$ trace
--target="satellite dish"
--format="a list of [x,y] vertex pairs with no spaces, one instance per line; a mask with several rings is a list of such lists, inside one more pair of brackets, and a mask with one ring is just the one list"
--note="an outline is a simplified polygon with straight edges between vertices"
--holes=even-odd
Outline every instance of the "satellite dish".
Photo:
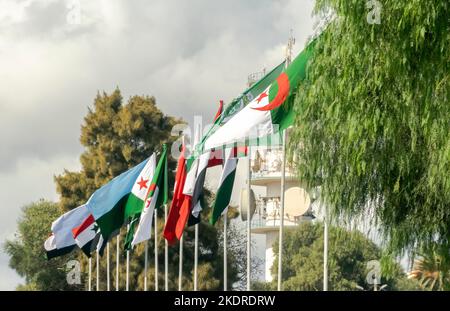
[[311,200],[309,195],[307,191],[302,188],[298,187],[290,187],[285,193],[285,213],[289,218],[293,218],[301,216],[305,214],[308,210],[310,206]]
[[250,219],[252,218],[255,212],[256,208],[256,203],[254,191],[250,188],[250,202],[248,202],[248,192],[247,188],[243,188],[241,189],[240,198],[240,206],[239,204],[241,219],[242,221],[246,221],[248,219],[247,216],[248,207],[250,204],[250,210],[251,216],[250,214]]

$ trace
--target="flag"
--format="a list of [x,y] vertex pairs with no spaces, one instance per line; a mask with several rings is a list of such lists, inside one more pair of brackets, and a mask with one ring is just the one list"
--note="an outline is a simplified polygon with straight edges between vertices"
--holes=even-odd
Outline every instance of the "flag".
[[[195,154],[194,154],[192,162],[188,169],[187,181],[183,190],[183,193],[188,196],[186,199],[186,208],[183,209],[184,212],[191,211],[191,215],[187,217],[188,226],[194,225],[200,222],[200,213],[204,205],[204,193],[203,188],[206,175],[206,171],[208,167],[212,167],[223,164],[223,153],[221,149],[213,149],[201,154],[197,159]],[[223,102],[221,99],[219,108],[214,118],[214,122],[218,123],[223,113]],[[184,226],[185,224],[179,224]]]
[[[177,233],[177,224],[181,221],[182,215],[181,210],[182,206],[185,196],[183,193],[183,189],[186,177],[186,171],[185,146],[183,142],[181,153],[178,160],[173,196],[169,212],[165,226],[163,234],[168,243],[172,245],[174,244],[176,240],[181,238],[181,233],[179,236]],[[181,229],[182,234],[183,229]]]
[[124,222],[125,208],[126,203],[138,176],[149,160],[149,158],[136,166],[117,176],[108,183],[97,190],[92,194],[86,205],[89,211],[93,216],[98,225],[103,238],[107,240],[115,232],[120,229]]
[[91,257],[91,253],[96,249],[102,257],[106,245],[100,232],[91,213],[80,225],[72,229],[73,238],[78,246],[83,252],[87,257]]
[[56,240],[54,234],[51,234],[46,240],[44,243],[44,248],[46,252],[47,259],[49,260],[56,257],[64,255],[69,253],[76,247],[75,243],[70,245],[58,248],[57,248],[56,244]]
[[156,155],[154,152],[145,166],[142,170],[137,178],[130,194],[127,201],[125,208],[125,221],[129,221],[129,227],[124,242],[124,250],[131,250],[131,244],[136,226],[139,220],[142,211],[144,207],[144,203],[150,188],[150,184],[154,175],[156,164]]
[[223,100],[220,100],[219,104],[219,108],[214,118],[214,124],[217,121],[222,114],[223,112],[224,103]]
[[89,214],[89,212],[85,204],[78,207],[67,212],[61,216],[53,222],[51,227],[52,235],[45,241],[44,246],[47,254],[47,258],[49,259],[69,253],[71,251],[76,247],[76,243],[73,237],[72,232],[72,228],[80,225]]
[[202,154],[201,154],[197,162],[197,171],[195,177],[189,180],[192,189],[191,202],[191,214],[188,220],[188,226],[192,226],[200,222],[200,212],[202,211],[204,204],[204,193],[203,188],[207,169],[210,162],[211,152],[207,152]]
[[167,160],[167,148],[164,143],[162,153],[151,182],[143,210],[140,217],[138,226],[131,243],[132,247],[136,244],[150,239],[151,235],[151,230],[154,210],[164,204],[167,204],[168,198],[168,183]]
[[75,241],[78,246],[84,253],[87,257],[91,257],[91,252],[95,249],[96,245],[93,242],[97,234],[96,225],[94,217],[90,214],[81,224],[81,225],[76,227],[72,229],[73,237]]
[[237,147],[231,148],[226,150],[226,154],[225,163],[222,172],[214,204],[213,203],[212,211],[210,219],[210,224],[215,224],[219,218],[222,213],[226,210],[230,202],[235,178],[236,170],[238,162],[238,158],[241,157],[246,156],[247,150],[246,145],[241,147]]
[[305,48],[305,50],[298,55],[285,71],[280,74],[273,83],[265,89],[255,98],[251,102],[232,117],[205,140],[203,148],[207,150],[213,148],[219,147],[248,138],[264,137],[279,132],[292,124],[293,120],[292,100],[294,92],[301,81],[305,79],[306,75],[306,67],[313,50],[314,41]]
[[200,152],[204,151],[204,142],[217,130],[231,119],[239,112],[249,103],[257,96],[269,86],[279,75],[284,70],[285,66],[285,62],[282,62],[259,80],[244,91],[241,95],[234,99],[228,104],[226,108],[221,108],[220,116],[216,116],[214,120],[214,124],[208,131],[200,140],[197,149]]

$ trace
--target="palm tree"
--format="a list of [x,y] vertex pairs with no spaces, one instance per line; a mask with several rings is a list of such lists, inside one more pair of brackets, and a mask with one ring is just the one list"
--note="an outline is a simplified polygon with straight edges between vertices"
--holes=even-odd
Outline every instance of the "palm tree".
[[450,264],[449,247],[438,245],[434,245],[434,246],[421,252],[414,261],[413,267],[412,271],[408,273],[408,278],[416,279],[424,290],[438,290],[436,291],[450,290]]

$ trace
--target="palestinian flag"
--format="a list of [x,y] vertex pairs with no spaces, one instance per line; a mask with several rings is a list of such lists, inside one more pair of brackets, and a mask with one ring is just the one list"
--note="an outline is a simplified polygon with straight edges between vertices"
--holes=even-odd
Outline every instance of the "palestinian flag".
[[94,192],[86,204],[89,211],[93,216],[97,224],[104,239],[106,240],[121,228],[125,221],[125,207],[129,197],[138,177],[150,159],[147,159],[136,166],[123,173],[111,180],[111,181]]
[[82,205],[65,213],[53,222],[51,228],[52,233],[50,237],[45,241],[44,246],[47,254],[47,258],[49,259],[66,254],[70,252],[76,247],[76,243],[73,237],[71,229],[80,225],[89,214],[89,212],[86,205]]
[[167,148],[164,143],[162,153],[151,182],[146,199],[145,204],[140,217],[138,226],[132,240],[131,245],[133,246],[139,243],[150,239],[153,216],[155,208],[158,208],[164,204],[167,204],[168,198],[168,180],[167,157]]
[[223,146],[238,141],[251,138],[263,137],[277,133],[291,125],[294,117],[292,107],[293,95],[301,81],[305,80],[307,64],[313,51],[314,41],[307,46],[303,52],[299,54],[286,70],[279,75],[274,82],[265,89],[246,106],[237,113],[228,121],[219,128],[205,140],[203,148],[206,150]]
[[237,147],[226,150],[225,164],[223,168],[217,192],[215,201],[213,205],[210,221],[210,223],[214,225],[222,214],[226,210],[229,205],[231,198],[236,171],[239,157],[245,157],[247,153],[247,149],[246,145],[241,147]]
[[129,221],[130,225],[126,236],[124,242],[124,250],[131,250],[131,244],[136,226],[139,221],[140,215],[144,207],[144,203],[147,195],[149,191],[151,181],[154,175],[156,164],[156,156],[154,152],[136,180],[131,192],[128,198],[125,208],[125,221]]

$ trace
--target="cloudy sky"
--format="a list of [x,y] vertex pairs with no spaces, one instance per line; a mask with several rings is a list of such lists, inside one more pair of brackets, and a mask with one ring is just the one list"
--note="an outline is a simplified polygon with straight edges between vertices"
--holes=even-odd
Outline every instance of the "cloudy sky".
[[[78,140],[82,120],[98,91],[112,92],[117,85],[126,99],[133,95],[154,95],[158,104],[165,113],[191,120],[195,114],[210,120],[214,114],[219,99],[230,100],[244,90],[248,74],[264,69],[270,69],[283,60],[285,46],[291,27],[297,40],[294,51],[298,52],[312,33],[315,19],[311,15],[314,0],[234,0],[222,1],[200,0],[135,0],[131,1],[107,0],[0,0],[0,203],[0,242],[13,237],[22,205],[44,198],[57,201],[53,177],[65,168],[75,170],[79,168],[78,158],[82,150]],[[0,290],[11,290],[22,281],[8,266],[8,257],[0,251]]]

